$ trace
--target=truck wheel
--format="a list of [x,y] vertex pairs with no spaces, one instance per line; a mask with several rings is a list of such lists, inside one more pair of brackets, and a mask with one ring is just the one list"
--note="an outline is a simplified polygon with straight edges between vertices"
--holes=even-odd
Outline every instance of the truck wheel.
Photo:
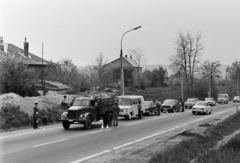
[[67,130],[68,128],[69,130],[70,124],[70,123],[66,121],[63,121],[62,124],[63,128]]
[[109,126],[112,126],[113,118],[113,114],[112,113],[108,113],[108,117],[107,122],[108,120],[107,124],[108,122]]
[[88,115],[84,124],[85,129],[90,129],[92,125],[92,119],[90,115]]

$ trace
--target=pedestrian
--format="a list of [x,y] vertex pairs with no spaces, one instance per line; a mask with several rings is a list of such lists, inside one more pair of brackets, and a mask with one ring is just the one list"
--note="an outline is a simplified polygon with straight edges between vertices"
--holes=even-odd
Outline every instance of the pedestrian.
[[141,101],[138,101],[138,116],[140,120],[142,117],[142,108]]
[[160,116],[161,112],[161,107],[160,102],[157,102],[156,107],[157,105],[158,116]]
[[38,128],[38,124],[39,112],[38,105],[38,101],[35,101],[34,103],[35,105],[33,109],[33,129],[37,129]]
[[118,117],[120,110],[119,106],[118,105],[118,101],[115,101],[115,103],[113,107],[113,127],[119,128],[118,127]]
[[66,97],[68,96],[64,95],[62,98],[61,103],[62,106],[68,107],[68,103],[66,101]]
[[185,111],[185,107],[184,102],[182,98],[179,99],[181,100],[179,100],[181,105],[182,111],[183,113]]

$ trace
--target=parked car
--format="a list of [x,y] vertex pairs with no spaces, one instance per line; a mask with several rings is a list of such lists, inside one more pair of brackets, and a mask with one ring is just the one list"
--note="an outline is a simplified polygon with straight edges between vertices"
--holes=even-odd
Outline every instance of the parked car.
[[163,103],[161,108],[161,112],[172,112],[179,111],[177,112],[181,111],[181,103],[179,103],[179,101],[175,99],[166,99]]
[[229,98],[228,94],[220,94],[219,93],[217,102],[220,104],[224,103],[222,104],[228,104],[229,100]]
[[186,102],[185,101],[185,106],[186,110],[187,108],[191,109],[195,104],[198,100],[199,102],[199,99],[197,98],[188,98]]
[[212,112],[212,108],[208,103],[207,101],[197,101],[195,105],[194,105],[192,109],[193,109],[192,112],[194,114],[211,114]]
[[240,102],[240,96],[234,96],[233,101],[234,102]]
[[216,100],[215,102],[214,98],[205,98],[205,101],[211,106],[216,106]]
[[157,107],[156,103],[155,103],[152,101],[144,101],[145,107],[145,114],[150,115],[154,113],[157,115],[158,113]]

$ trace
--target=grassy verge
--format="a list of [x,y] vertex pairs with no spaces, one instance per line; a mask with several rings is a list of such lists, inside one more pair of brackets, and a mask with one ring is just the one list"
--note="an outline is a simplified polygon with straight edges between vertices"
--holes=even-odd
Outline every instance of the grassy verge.
[[217,151],[213,150],[211,151],[207,154],[203,155],[199,157],[198,158],[195,163],[230,163],[239,163],[240,161],[240,133],[233,138],[225,145],[218,150]]
[[[28,114],[21,110],[19,106],[8,105],[3,107],[2,107],[0,111],[0,131],[2,132],[14,130],[19,129],[28,128],[32,127],[33,121],[33,117],[28,115]],[[57,105],[51,108],[47,108],[46,110],[39,110],[39,115],[40,119],[39,126],[44,125],[52,124],[57,123],[63,111],[66,111],[59,105]]]
[[[240,112],[237,112],[215,126],[213,126],[207,129],[203,134],[204,135],[196,135],[194,136],[190,139],[183,141],[177,145],[153,156],[151,160],[150,159],[150,163],[158,163],[162,162],[167,163],[188,163],[192,160],[199,156],[203,155],[217,144],[217,142],[223,139],[223,137],[229,135],[235,131],[240,128]],[[240,156],[238,156],[238,159],[240,159]]]

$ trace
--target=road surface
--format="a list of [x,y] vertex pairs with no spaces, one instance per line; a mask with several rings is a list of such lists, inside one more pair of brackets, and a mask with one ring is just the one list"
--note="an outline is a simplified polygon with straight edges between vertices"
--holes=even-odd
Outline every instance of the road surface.
[[70,163],[81,162],[88,159],[111,151],[120,149],[122,147],[133,144],[158,135],[165,132],[170,132],[175,129],[191,124],[206,118],[214,118],[214,115],[221,114],[236,109],[236,104],[231,104],[227,105],[222,105],[214,107],[211,115],[192,115],[191,109],[186,109],[185,112],[176,113],[175,115],[172,113],[167,114],[163,112],[160,117],[155,115],[149,116],[145,116],[140,120],[136,118],[131,120],[119,119],[119,128],[112,128],[107,131],[101,129],[101,121],[93,124],[92,129],[88,130],[85,130],[83,125],[77,124],[71,125],[70,130],[64,130],[61,125],[54,126],[46,128],[42,127],[36,130],[30,129],[23,132],[13,132],[1,134],[0,139],[0,162],[3,163],[58,163]]

